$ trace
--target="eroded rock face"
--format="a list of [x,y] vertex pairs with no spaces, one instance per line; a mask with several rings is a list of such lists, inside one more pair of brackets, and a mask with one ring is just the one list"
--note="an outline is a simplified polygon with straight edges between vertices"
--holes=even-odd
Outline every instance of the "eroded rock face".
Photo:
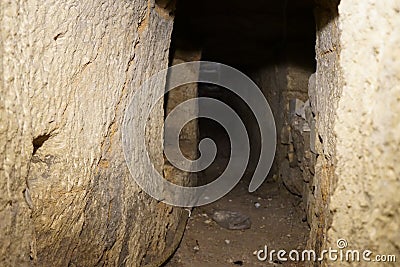
[[[336,178],[334,174],[335,168],[335,150],[336,138],[333,132],[333,128],[335,121],[335,114],[342,88],[342,79],[339,59],[340,47],[340,32],[338,29],[338,16],[337,9],[338,1],[328,1],[322,0],[317,3],[315,11],[317,36],[316,45],[316,53],[317,69],[315,74],[311,75],[308,86],[308,90],[312,115],[307,115],[310,129],[310,138],[311,164],[316,166],[309,168],[314,177],[309,182],[306,196],[307,202],[307,219],[310,225],[310,237],[308,241],[307,248],[316,250],[317,256],[326,247],[327,233],[331,220],[331,215],[329,210],[330,198],[336,182]],[[308,266],[314,266],[314,262],[307,262]]]
[[[0,266],[27,266],[35,263],[41,266],[71,266],[118,265],[137,266],[160,256],[168,243],[166,239],[167,233],[173,233],[180,215],[180,211],[156,202],[139,189],[132,180],[125,163],[121,145],[121,124],[125,107],[134,92],[146,78],[167,66],[169,45],[173,22],[168,10],[159,6],[153,1],[65,1],[59,2],[30,0],[1,2],[1,34],[0,55],[2,62],[0,77],[2,83],[0,109],[1,116],[0,145],[1,176],[0,187]],[[148,133],[149,147],[156,167],[161,170],[163,165],[161,136],[163,115],[163,104],[159,103],[152,114]],[[138,169],[136,175],[144,174],[146,169]]]
[[[315,80],[315,90],[311,86],[310,95],[312,110],[315,115],[315,133],[312,133],[314,152],[318,154],[313,183],[316,189],[310,197],[311,233],[308,245],[318,251],[330,247],[337,249],[337,239],[347,239],[348,249],[371,250],[374,254],[399,255],[400,240],[399,231],[400,211],[398,150],[400,137],[398,127],[399,123],[399,57],[400,53],[398,44],[400,39],[398,31],[400,24],[399,3],[394,1],[384,3],[343,1],[339,2],[318,1],[320,6],[316,9],[317,27],[317,70]],[[323,266],[335,266],[331,261],[324,261]],[[340,262],[342,267],[353,263]],[[390,266],[395,263],[385,263],[380,266]]]
[[[354,2],[345,0],[339,6],[339,19],[341,34],[341,43],[340,64],[343,71],[344,86],[337,110],[337,122],[334,129],[337,136],[337,186],[332,198],[333,223],[329,233],[329,244],[334,247],[337,239],[342,238],[348,239],[349,248],[362,250],[369,249],[375,254],[397,255],[397,262],[400,255],[400,194],[399,176],[400,172],[399,152],[400,138],[400,95],[400,31],[400,3],[396,1],[377,2],[373,1]],[[396,263],[387,263],[379,266],[397,266]]]

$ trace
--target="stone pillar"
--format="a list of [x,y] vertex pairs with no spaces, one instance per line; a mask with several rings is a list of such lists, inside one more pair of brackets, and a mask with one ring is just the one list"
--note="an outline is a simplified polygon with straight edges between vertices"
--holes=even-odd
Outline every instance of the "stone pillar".
[[[121,145],[121,124],[125,108],[132,96],[147,77],[167,67],[169,46],[173,23],[169,5],[158,6],[154,0],[112,1],[18,1],[1,1],[0,8],[1,25],[0,52],[1,65],[0,74],[1,87],[0,116],[0,150],[0,262],[0,266],[93,266],[97,265],[114,266],[138,266],[159,257],[169,245],[166,235],[173,235],[170,226],[179,220],[179,211],[155,201],[143,192],[133,181],[125,163]],[[162,149],[163,107],[161,102],[155,109],[150,120],[149,145],[156,166],[161,171],[163,164]],[[144,175],[147,169],[138,169],[136,175]]]
[[[197,149],[199,134],[198,121],[195,119],[186,124],[181,131],[179,136],[180,148],[184,156],[193,160],[197,158]],[[177,87],[170,91],[167,95],[165,111],[167,115],[177,106],[187,100],[197,98],[198,96],[198,84],[192,83]],[[190,185],[196,185],[197,181],[197,175],[194,173],[190,173],[182,171],[174,167],[167,161],[164,170],[166,178],[170,181],[187,186]],[[201,60],[201,49],[195,48],[184,48],[179,46],[179,43],[172,53],[172,65],[182,64],[182,63]],[[186,108],[186,113],[193,114],[197,117],[199,105],[193,105]],[[174,124],[174,120],[172,120],[172,125],[168,125],[167,127],[172,127],[181,128],[183,125]],[[165,142],[166,149],[168,149],[168,142]]]
[[[396,255],[398,262],[400,257],[400,159],[400,45],[400,1],[357,1],[342,0],[339,6],[340,52],[340,65],[343,75],[343,89],[338,106],[334,133],[337,137],[336,154],[337,163],[336,172],[336,189],[333,194],[330,208],[333,215],[333,222],[328,234],[328,244],[336,248],[336,241],[340,238],[346,239],[349,245],[348,249],[369,250],[373,252],[371,259],[377,254]],[[378,266],[397,266],[399,263],[385,262]]]

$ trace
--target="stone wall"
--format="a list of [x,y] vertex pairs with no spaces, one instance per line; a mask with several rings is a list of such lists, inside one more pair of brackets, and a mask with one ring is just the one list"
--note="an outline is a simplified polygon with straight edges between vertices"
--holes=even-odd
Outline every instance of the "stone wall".
[[[299,197],[307,197],[307,190],[310,179],[307,175],[309,171],[303,168],[305,164],[309,164],[310,154],[309,127],[304,132],[303,127],[304,119],[292,109],[297,109],[292,104],[300,108],[304,109],[304,103],[308,98],[308,80],[313,71],[312,59],[303,57],[300,61],[294,61],[291,55],[292,51],[288,50],[285,56],[270,65],[263,68],[251,74],[253,79],[263,92],[271,107],[275,119],[277,134],[277,146],[275,158],[273,166],[270,172],[276,179],[283,183],[288,190]],[[307,162],[303,157],[307,156]]]
[[[196,119],[189,122],[185,125],[181,125],[178,119],[170,119],[170,125],[165,123],[164,131],[172,130],[173,129],[177,130],[181,129],[179,136],[179,148],[184,156],[189,159],[194,160],[198,157],[198,147],[199,133],[198,120]],[[182,104],[186,101],[198,97],[198,86],[196,82],[179,86],[170,91],[166,94],[165,105],[165,116],[168,116],[178,105]],[[185,172],[174,166],[165,157],[164,173],[166,179],[173,183],[184,186],[194,186],[198,184],[197,174],[194,172]],[[191,47],[189,48],[181,45],[175,42],[170,52],[170,65],[175,65],[182,64],[186,62],[197,61],[201,60],[201,49]],[[185,115],[190,114],[197,116],[199,109],[198,105],[186,105],[185,111]],[[169,148],[172,153],[175,153],[176,148],[166,140],[164,140],[164,147],[166,152]],[[173,76],[173,70],[169,75]],[[169,80],[167,76],[167,86]]]
[[[400,31],[400,1],[366,1],[358,2],[342,0],[339,6],[339,29],[341,33],[340,42],[340,64],[343,75],[343,88],[338,107],[334,133],[337,137],[336,154],[337,165],[336,169],[337,185],[332,197],[330,207],[333,218],[332,226],[328,233],[328,244],[336,248],[336,241],[340,238],[346,239],[350,249],[371,250],[375,254],[397,255],[397,263],[400,257],[400,164],[399,160],[400,132]],[[394,263],[381,263],[376,266],[398,266]]]
[[[337,239],[347,239],[348,249],[371,250],[374,254],[399,255],[400,239],[398,234],[400,213],[398,151],[400,137],[398,133],[399,115],[399,61],[400,51],[398,47],[400,36],[397,30],[400,25],[399,2],[389,1],[384,3],[343,1],[339,2],[319,1],[316,11],[317,29],[317,43],[316,47],[317,69],[314,86],[310,86],[309,90],[310,101],[316,123],[312,144],[317,154],[313,190],[309,197],[308,213],[310,217],[311,229],[308,247],[320,252],[324,248],[337,248]],[[325,260],[323,266],[334,266],[337,264]],[[340,262],[340,266],[356,265],[353,263]],[[378,266],[396,266],[389,263],[382,263]]]
[[281,132],[284,127],[286,118],[285,112],[286,108],[285,104],[284,91],[287,86],[286,65],[278,61],[264,67],[256,70],[249,74],[250,76],[262,91],[269,104],[275,120],[277,140],[277,145],[275,157],[270,172],[275,179],[278,179],[280,163],[284,160],[287,154],[286,145],[282,146],[282,138]]
[[[125,107],[133,93],[146,78],[167,66],[169,44],[173,23],[170,13],[172,7],[163,2],[161,7],[152,0],[116,1],[64,1],[60,2],[30,0],[26,1],[2,1],[0,5],[1,18],[0,57],[1,61],[0,144],[0,266],[91,266],[97,265],[114,266],[136,266],[160,257],[165,247],[170,246],[165,236],[172,235],[181,211],[154,201],[135,185],[125,164],[121,146],[121,124]],[[161,171],[163,163],[161,134],[162,130],[163,109],[161,102],[155,110],[150,121],[149,146],[157,167]],[[143,175],[147,170],[137,170],[136,175]]]
[[[166,115],[168,115],[175,107],[189,99],[196,98],[198,95],[198,85],[194,83],[190,84],[186,84],[178,87],[170,91],[168,95],[166,106]],[[180,134],[180,140],[183,145],[187,147],[187,151],[186,155],[194,160],[197,156],[198,125],[197,120],[192,120],[183,127]],[[186,62],[197,61],[201,60],[201,49],[194,49],[196,48],[189,49],[179,48],[175,48],[173,52],[172,59],[172,65],[182,64]],[[194,105],[195,106],[189,106],[186,112],[190,114],[198,114],[198,106]],[[177,129],[183,126],[181,125],[176,125]]]
[[315,128],[312,124],[310,138],[312,141],[311,145],[316,155],[315,173],[307,199],[307,218],[311,226],[310,236],[307,247],[316,250],[317,254],[321,252],[326,247],[327,235],[327,231],[330,225],[331,216],[329,208],[330,202],[330,197],[336,183],[335,173],[336,139],[333,130],[337,105],[341,92],[341,71],[339,63],[340,47],[340,32],[338,26],[338,16],[337,9],[338,1],[319,1],[315,10],[317,38],[316,43],[316,51],[317,69],[315,77],[310,79],[309,90],[309,96],[315,122]]

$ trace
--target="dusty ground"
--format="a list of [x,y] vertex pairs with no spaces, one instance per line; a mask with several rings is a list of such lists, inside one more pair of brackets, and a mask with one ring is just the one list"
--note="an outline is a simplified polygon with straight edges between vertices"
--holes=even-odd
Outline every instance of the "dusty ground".
[[[252,172],[251,168],[246,170],[245,175],[236,187],[228,194],[214,203],[194,209],[191,218],[189,218],[186,230],[180,246],[169,262],[165,263],[165,267],[214,267],[237,266],[305,266],[300,262],[279,262],[275,254],[275,261],[259,261],[254,252],[263,249],[267,244],[269,252],[273,249],[277,251],[283,249],[289,251],[294,249],[301,250],[305,248],[310,229],[304,219],[305,215],[300,206],[301,199],[291,194],[287,190],[272,179],[267,179],[257,191],[251,194],[247,191]],[[230,152],[230,146],[227,134],[214,122],[200,120],[200,135],[201,139],[208,137],[216,141],[218,152],[215,161],[204,171],[198,174],[199,184],[205,184],[219,177],[224,170],[229,160]],[[244,230],[229,230],[221,227],[211,218],[214,210],[221,210],[238,211],[249,216],[252,224],[250,229]],[[260,207],[256,208],[255,203],[259,203]]]
[[[300,250],[305,247],[309,229],[307,223],[303,221],[304,214],[300,207],[301,199],[290,194],[286,189],[281,187],[274,181],[266,181],[259,190],[251,194],[247,190],[247,182],[243,179],[229,194],[216,202],[193,210],[192,215],[188,222],[185,234],[178,250],[165,266],[169,267],[248,266],[303,266],[302,262],[259,261],[254,254],[255,251],[263,249],[266,244],[269,251],[273,249],[277,250],[284,249],[288,251],[295,249]],[[214,210],[223,210],[238,211],[249,216],[252,223],[251,228],[246,230],[232,230],[224,229],[211,219]],[[225,164],[226,158],[221,156],[204,175],[209,177],[219,173]],[[260,203],[260,207],[256,208],[255,203]]]

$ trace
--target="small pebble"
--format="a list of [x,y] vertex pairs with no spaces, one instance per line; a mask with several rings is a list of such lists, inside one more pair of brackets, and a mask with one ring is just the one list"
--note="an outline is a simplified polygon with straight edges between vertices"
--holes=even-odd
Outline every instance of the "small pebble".
[[197,246],[193,247],[193,248],[195,251],[199,251],[200,250],[199,246],[195,245]]
[[260,208],[261,206],[261,204],[257,202],[253,205],[257,208]]
[[253,253],[254,256],[256,256],[258,252],[256,249]]
[[230,244],[230,240],[225,240],[226,245],[227,244]]
[[204,221],[204,223],[209,224],[211,223],[211,220],[208,220]]

